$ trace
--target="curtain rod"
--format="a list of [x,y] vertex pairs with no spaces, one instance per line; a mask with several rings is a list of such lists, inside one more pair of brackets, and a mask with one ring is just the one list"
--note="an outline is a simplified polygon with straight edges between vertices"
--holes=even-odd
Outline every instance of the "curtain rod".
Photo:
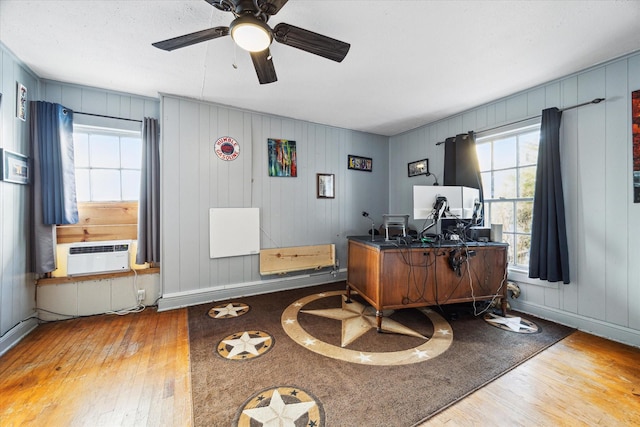
[[120,120],[142,123],[142,120],[133,119],[125,118],[118,117],[105,115],[90,113],[74,111],[74,114],[78,114],[97,117],[113,119]]
[[[509,123],[491,128],[482,130],[481,132],[486,132],[502,128],[503,127],[508,126],[541,117],[541,115],[537,115],[528,118]],[[586,102],[572,106],[561,109],[558,111],[564,112],[564,111],[572,109],[591,104],[597,104],[605,100],[605,98],[596,98],[591,101]],[[445,143],[447,141],[436,142],[436,145],[440,145]]]

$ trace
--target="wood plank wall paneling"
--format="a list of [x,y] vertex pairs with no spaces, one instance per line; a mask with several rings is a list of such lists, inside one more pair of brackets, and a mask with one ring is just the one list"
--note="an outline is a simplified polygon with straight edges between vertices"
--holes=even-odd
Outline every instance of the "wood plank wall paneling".
[[640,89],[640,53],[636,53],[501,99],[389,139],[390,161],[390,205],[398,212],[412,212],[412,201],[403,193],[418,182],[397,171],[404,171],[408,162],[424,158],[430,158],[430,168],[442,182],[444,146],[434,144],[459,131],[480,131],[539,115],[542,109],[552,107],[565,108],[600,97],[606,98],[605,102],[565,111],[562,118],[562,134],[561,157],[570,258],[571,284],[567,285],[523,279],[521,283],[522,293],[520,299],[527,308],[588,329],[627,342],[629,337],[640,345],[640,306],[635,303],[640,297],[640,264],[637,258],[640,248],[640,204],[633,204],[632,191],[630,109],[630,92]]
[[[214,207],[260,207],[261,248],[270,248],[334,243],[342,266],[346,265],[346,235],[365,234],[371,224],[360,215],[363,210],[371,211],[381,222],[381,215],[388,212],[388,150],[386,137],[310,123],[302,121],[243,111],[218,105],[165,95],[162,99],[163,110],[162,157],[164,171],[171,170],[171,179],[163,179],[162,195],[163,264],[162,273],[165,294],[188,292],[230,284],[255,283],[261,281],[258,255],[217,259],[209,259],[208,236],[208,209]],[[268,177],[267,138],[296,140],[298,168],[298,177]],[[217,138],[230,135],[240,143],[240,157],[227,162],[218,159],[211,147]],[[336,199],[316,199],[315,173],[334,173],[336,180]],[[347,171],[347,154],[355,154],[374,158],[374,172]]]
[[[635,237],[627,240],[627,250],[629,254],[636,254],[635,258],[630,258],[628,264],[628,283],[633,284],[640,284],[640,272],[638,254],[640,254],[640,238]],[[628,221],[623,225],[626,230],[626,234],[633,236],[640,236],[640,220],[640,204],[631,203],[618,207],[622,210],[626,210]],[[640,55],[633,55],[628,62],[628,91],[640,90]],[[640,309],[639,304],[635,304],[629,312],[629,326],[634,329],[640,330]],[[640,301],[640,286],[629,286],[627,293],[629,301]],[[633,188],[627,188],[626,193],[630,198],[633,193]],[[630,158],[626,164],[629,169],[632,163]],[[629,115],[629,127],[631,119]]]
[[95,202],[78,202],[79,220],[78,224],[62,225],[57,226],[57,243],[89,242],[111,240],[137,240],[138,202],[128,202],[113,202],[109,203]]
[[[34,275],[31,271],[30,240],[31,226],[29,222],[31,206],[31,185],[24,185],[0,182],[0,225],[3,229],[0,233],[0,296],[0,349],[7,347],[10,340],[16,339],[14,335],[6,333],[16,327],[20,328],[21,321],[34,314],[34,304],[35,296]],[[27,122],[17,118],[15,104],[18,82],[27,87],[27,101],[39,98],[38,78],[26,66],[0,43],[0,91],[2,98],[0,112],[0,147],[31,157],[29,137],[29,114],[27,110]]]

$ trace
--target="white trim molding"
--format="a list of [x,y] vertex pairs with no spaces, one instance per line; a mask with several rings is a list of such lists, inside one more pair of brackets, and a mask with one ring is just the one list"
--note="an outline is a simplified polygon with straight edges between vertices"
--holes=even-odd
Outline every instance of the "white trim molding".
[[38,322],[36,318],[32,317],[18,324],[8,331],[5,335],[0,338],[0,356],[4,355],[7,351],[16,345],[25,337],[30,333],[38,326]]
[[543,306],[525,301],[518,300],[509,298],[509,302],[513,310],[519,311],[523,313],[534,315],[538,317],[578,329],[578,330],[608,339],[636,347],[640,347],[640,331],[626,327],[609,323],[596,319],[585,317],[575,313],[571,313]]
[[269,293],[330,283],[338,282],[346,280],[347,274],[347,269],[341,269],[335,275],[330,273],[300,275],[269,280],[265,280],[232,284],[222,285],[202,289],[166,294],[161,297],[158,302],[158,311],[163,311],[228,299]]

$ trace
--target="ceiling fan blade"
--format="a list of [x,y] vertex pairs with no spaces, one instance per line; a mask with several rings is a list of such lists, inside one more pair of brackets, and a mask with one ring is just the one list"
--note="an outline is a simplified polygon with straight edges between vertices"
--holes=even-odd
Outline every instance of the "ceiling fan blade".
[[260,84],[266,84],[271,83],[277,81],[277,78],[271,55],[268,48],[260,52],[252,52],[250,53]]
[[286,4],[288,0],[258,0],[257,2],[259,9],[269,15],[274,15]]
[[326,58],[337,62],[341,62],[347,54],[350,48],[350,44],[319,34],[285,23],[278,23],[273,31],[275,40],[283,44],[291,46]]
[[216,27],[177,37],[154,43],[152,43],[153,46],[163,50],[170,51],[192,45],[198,43],[229,35],[229,27]]

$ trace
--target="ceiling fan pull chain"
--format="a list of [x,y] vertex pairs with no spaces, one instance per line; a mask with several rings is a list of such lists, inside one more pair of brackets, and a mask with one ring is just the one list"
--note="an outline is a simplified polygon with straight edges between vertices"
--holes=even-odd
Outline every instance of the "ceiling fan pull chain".
[[234,58],[233,63],[232,65],[234,69],[236,69],[238,68],[237,63],[237,47],[236,43],[233,43],[234,54]]

